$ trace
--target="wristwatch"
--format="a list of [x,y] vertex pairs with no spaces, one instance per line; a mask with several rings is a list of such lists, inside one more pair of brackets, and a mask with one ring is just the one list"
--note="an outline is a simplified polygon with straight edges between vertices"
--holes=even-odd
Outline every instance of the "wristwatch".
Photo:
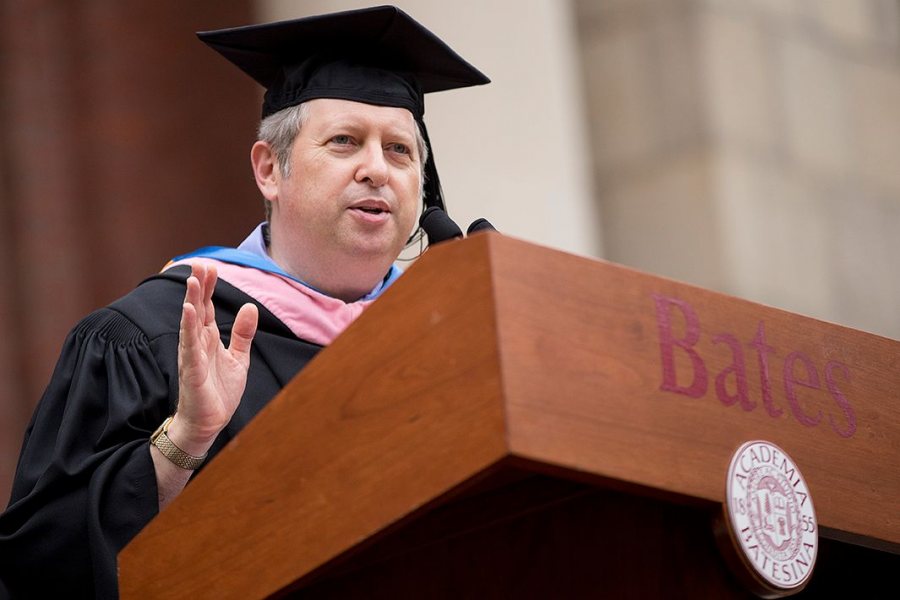
[[167,435],[168,428],[173,419],[173,416],[168,417],[150,437],[150,444],[157,447],[165,457],[180,468],[188,470],[195,470],[201,466],[208,456],[208,452],[199,457],[187,453],[177,446],[172,441]]

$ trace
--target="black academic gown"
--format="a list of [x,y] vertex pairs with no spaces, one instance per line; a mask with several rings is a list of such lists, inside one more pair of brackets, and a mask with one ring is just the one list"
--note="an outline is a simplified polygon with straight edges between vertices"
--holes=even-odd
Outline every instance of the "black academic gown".
[[[75,327],[66,340],[57,367],[27,429],[9,506],[0,519],[0,590],[15,598],[88,597],[117,598],[116,555],[158,511],[158,493],[148,442],[150,435],[174,409],[178,397],[177,350],[180,317],[189,267],[179,267],[145,281],[129,295],[92,314]],[[259,328],[252,347],[247,389],[233,418],[209,452],[212,458],[322,347],[301,340],[259,303]],[[238,308],[253,299],[220,279],[215,292],[216,319],[226,346]]]

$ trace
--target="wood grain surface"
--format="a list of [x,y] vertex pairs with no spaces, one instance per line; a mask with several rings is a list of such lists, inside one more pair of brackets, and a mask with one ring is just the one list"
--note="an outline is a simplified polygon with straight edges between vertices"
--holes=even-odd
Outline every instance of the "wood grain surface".
[[762,438],[780,445],[796,461],[809,485],[823,534],[895,550],[900,546],[900,344],[895,341],[777,310],[596,260],[579,258],[492,233],[434,247],[328,349],[324,351],[119,555],[122,598],[161,594],[171,597],[262,598],[287,590],[346,552],[376,544],[494,474],[511,460],[565,477],[705,505],[723,502],[729,457],[743,441]]

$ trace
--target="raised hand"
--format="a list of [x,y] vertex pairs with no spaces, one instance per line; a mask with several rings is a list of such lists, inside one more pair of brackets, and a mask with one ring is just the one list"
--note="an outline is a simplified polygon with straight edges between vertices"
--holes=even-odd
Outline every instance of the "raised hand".
[[[245,304],[239,311],[232,326],[231,340],[227,349],[222,342],[216,320],[212,297],[217,278],[216,268],[212,266],[192,265],[192,274],[188,279],[181,319],[178,355],[179,379],[179,399],[173,421],[169,426],[167,435],[181,450],[195,456],[203,456],[232,417],[244,392],[250,360],[250,348],[257,329],[258,311],[254,304]],[[190,472],[177,467],[160,454],[156,448],[151,448],[151,454],[156,472],[161,508],[177,495],[188,481]]]
[[194,265],[188,281],[182,315],[179,346],[179,398],[175,421],[170,428],[177,426],[177,437],[188,446],[181,448],[192,455],[198,446],[205,452],[218,434],[228,423],[236,409],[245,388],[250,359],[250,347],[257,328],[258,314],[255,304],[246,304],[240,309],[232,328],[231,341],[227,349],[222,342],[216,321],[212,296],[217,278],[215,266]]

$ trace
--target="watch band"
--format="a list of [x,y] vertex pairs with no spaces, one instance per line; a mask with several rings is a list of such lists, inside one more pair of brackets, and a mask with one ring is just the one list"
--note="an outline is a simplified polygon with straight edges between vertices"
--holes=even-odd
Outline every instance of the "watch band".
[[168,428],[174,418],[170,415],[151,436],[150,440],[150,444],[156,446],[165,457],[180,468],[187,470],[195,470],[201,466],[209,454],[207,453],[200,457],[194,456],[185,452],[175,444],[167,435]]

